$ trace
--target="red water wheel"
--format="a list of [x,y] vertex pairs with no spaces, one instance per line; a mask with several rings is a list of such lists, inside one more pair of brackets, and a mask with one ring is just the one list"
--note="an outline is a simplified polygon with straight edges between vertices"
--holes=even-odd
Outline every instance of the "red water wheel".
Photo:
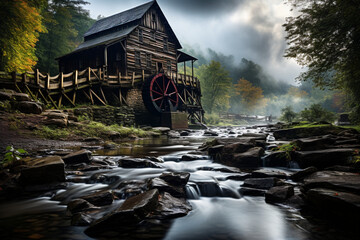
[[170,79],[163,73],[158,74],[153,76],[147,79],[144,84],[142,92],[143,100],[145,105],[150,112],[157,113],[167,112],[172,111],[170,112],[176,111],[179,103],[179,100],[177,88],[174,82]]

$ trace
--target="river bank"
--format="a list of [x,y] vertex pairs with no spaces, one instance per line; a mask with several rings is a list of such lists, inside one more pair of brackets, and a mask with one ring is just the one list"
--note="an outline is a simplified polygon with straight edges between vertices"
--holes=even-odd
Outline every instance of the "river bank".
[[[222,238],[233,239],[356,239],[356,229],[336,226],[333,221],[325,221],[324,217],[317,217],[316,202],[309,204],[308,197],[309,193],[316,199],[320,196],[326,196],[331,191],[330,204],[335,198],[335,205],[323,205],[332,208],[339,207],[351,222],[353,215],[348,215],[348,209],[338,201],[347,202],[341,198],[349,192],[349,185],[357,187],[357,174],[348,172],[355,170],[346,163],[346,167],[324,170],[329,166],[299,171],[299,164],[296,169],[291,163],[306,159],[303,152],[314,154],[314,146],[327,152],[332,149],[347,149],[351,143],[354,150],[358,145],[358,134],[348,130],[344,132],[327,130],[316,136],[304,136],[300,139],[295,140],[303,149],[290,150],[290,155],[295,155],[292,160],[287,159],[283,151],[270,151],[282,144],[288,144],[293,141],[281,126],[268,125],[261,126],[212,128],[208,130],[167,131],[148,139],[130,139],[112,149],[104,148],[102,141],[86,142],[79,141],[79,146],[64,147],[69,151],[60,155],[58,159],[63,162],[65,180],[48,188],[29,186],[21,187],[29,193],[12,195],[11,200],[3,197],[0,206],[2,231],[2,239],[15,236],[19,239],[70,239],[113,238],[136,239],[140,238],[157,239],[218,239]],[[132,199],[132,205],[125,211],[128,215],[130,209],[138,209],[139,203],[131,197],[147,193],[150,208],[138,215],[133,226],[118,219],[106,222],[106,226],[116,223],[116,228],[97,227],[97,231],[87,230],[89,225],[95,230],[98,223],[122,215],[125,209],[121,209],[125,202]],[[37,157],[50,158],[61,153],[60,149],[44,146],[49,150],[39,149],[32,151]],[[332,190],[329,184],[334,178],[345,180],[336,183],[337,191]],[[335,174],[332,179],[323,179],[324,174],[329,177],[329,171],[343,174],[340,178]],[[319,184],[329,192],[318,191]],[[350,175],[352,184],[344,185]],[[337,215],[330,213],[340,219],[344,219],[343,214]],[[340,157],[349,158],[348,152]],[[141,195],[140,202],[147,198]],[[310,130],[308,134],[313,135],[315,131]],[[324,204],[324,197],[319,201]],[[348,147],[343,148],[345,142]],[[78,157],[72,158],[71,154]]]

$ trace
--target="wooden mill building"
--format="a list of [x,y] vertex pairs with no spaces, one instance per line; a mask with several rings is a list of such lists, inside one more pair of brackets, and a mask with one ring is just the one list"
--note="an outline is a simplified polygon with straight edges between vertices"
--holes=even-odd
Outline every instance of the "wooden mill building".
[[[77,47],[74,51],[58,59],[60,72],[71,72],[81,68],[102,69],[101,76],[109,81],[102,86],[106,94],[110,87],[112,91],[120,91],[114,95],[119,96],[119,100],[134,108],[141,115],[146,116],[147,111],[158,117],[160,112],[177,111],[188,112],[188,118],[196,119],[201,122],[203,118],[203,110],[201,106],[201,97],[200,84],[191,71],[190,75],[186,75],[185,62],[190,62],[192,66],[197,59],[179,50],[182,46],[156,1],[152,1],[123,12],[99,20],[84,34],[84,42]],[[143,80],[139,85],[132,82],[131,87],[120,84],[123,78],[131,80],[141,75]],[[178,74],[178,63],[183,63],[184,74]],[[157,121],[153,117],[152,121]],[[115,83],[118,79],[119,84]]]

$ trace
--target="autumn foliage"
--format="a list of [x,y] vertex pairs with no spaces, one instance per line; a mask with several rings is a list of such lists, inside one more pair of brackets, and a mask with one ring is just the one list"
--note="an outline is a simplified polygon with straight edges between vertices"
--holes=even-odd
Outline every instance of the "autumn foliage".
[[10,72],[13,71],[19,72],[30,71],[37,61],[37,57],[35,55],[35,45],[38,40],[39,33],[46,31],[42,24],[42,17],[39,9],[29,3],[29,1],[21,0],[1,0],[0,7],[0,14],[1,18],[0,23],[0,52],[1,58],[0,65],[0,69]]
[[263,94],[263,90],[259,87],[254,86],[252,83],[244,79],[240,79],[235,85],[234,83],[235,95],[236,95],[238,100],[244,109],[245,113],[253,110],[258,106],[262,106],[266,105],[267,100],[265,99]]

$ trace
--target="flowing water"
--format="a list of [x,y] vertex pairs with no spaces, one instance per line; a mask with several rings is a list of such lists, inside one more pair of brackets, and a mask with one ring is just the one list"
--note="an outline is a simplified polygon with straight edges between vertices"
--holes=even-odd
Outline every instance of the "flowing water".
[[[240,175],[247,173],[232,173],[230,168],[214,162],[206,156],[198,156],[202,160],[188,161],[181,161],[181,156],[197,149],[208,137],[203,137],[203,131],[195,131],[190,136],[176,139],[161,138],[149,140],[139,140],[132,143],[132,147],[125,146],[117,150],[98,150],[94,155],[95,160],[106,160],[111,164],[109,169],[81,172],[69,172],[67,178],[68,184],[65,189],[47,192],[33,198],[14,201],[0,204],[0,239],[92,239],[83,233],[86,227],[75,227],[70,225],[70,218],[66,213],[66,203],[73,199],[90,194],[96,190],[113,188],[123,181],[130,180],[143,180],[159,176],[161,173],[169,171],[191,173],[186,189],[187,195],[193,209],[187,216],[169,221],[148,226],[142,226],[135,229],[129,229],[121,239],[142,239],[146,238],[167,239],[263,239],[276,240],[329,239],[346,239],[338,237],[343,233],[333,232],[319,222],[315,225],[303,217],[297,210],[285,206],[266,204],[263,197],[245,197],[238,194],[243,182],[228,179],[229,176]],[[116,162],[125,156],[138,157],[153,156],[165,161],[159,164],[162,168],[144,168],[128,169],[117,167]],[[103,207],[102,211],[93,215],[98,218],[104,214],[119,207],[124,200],[117,200],[109,206]],[[264,129],[256,129],[234,128],[230,130],[240,134],[246,131],[258,132]],[[237,136],[226,134],[227,129],[215,129],[221,137]],[[92,182],[92,176],[103,176],[101,183]],[[224,172],[227,167],[228,171]]]

